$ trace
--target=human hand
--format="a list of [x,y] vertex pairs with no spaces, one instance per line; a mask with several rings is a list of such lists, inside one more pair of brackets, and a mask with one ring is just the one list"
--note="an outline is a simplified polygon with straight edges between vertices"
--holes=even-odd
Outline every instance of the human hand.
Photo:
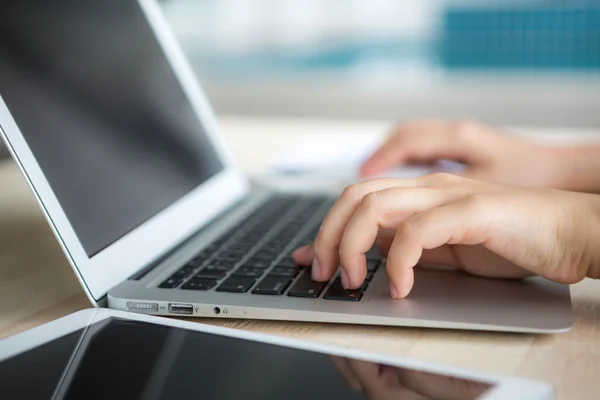
[[575,283],[586,277],[600,277],[600,248],[596,242],[600,236],[600,197],[596,195],[568,192],[551,189],[530,189],[482,182],[448,174],[435,174],[415,179],[383,179],[367,181],[350,186],[346,189],[327,215],[317,236],[314,246],[298,249],[293,256],[301,264],[312,264],[313,279],[321,281],[332,278],[341,262],[341,278],[344,286],[351,289],[358,288],[364,281],[366,274],[365,254],[376,241],[387,258],[386,265],[392,297],[402,298],[408,295],[413,285],[413,267],[419,263],[451,266],[476,275],[499,278],[520,278],[533,274],[539,275],[560,283]]
[[484,125],[472,122],[455,123],[439,121],[420,121],[400,125],[394,129],[388,140],[361,166],[360,173],[362,177],[375,176],[395,166],[413,163],[435,163],[442,160],[450,160],[464,163],[466,167],[459,175],[475,179],[503,183],[540,187],[556,187],[560,185],[559,178],[561,174],[559,161],[552,150],[537,143],[516,137]]
[[363,391],[367,398],[371,400],[423,400],[427,399],[438,400],[462,400],[477,399],[491,388],[488,384],[414,370],[393,367],[370,362],[331,356],[332,361],[352,389]]

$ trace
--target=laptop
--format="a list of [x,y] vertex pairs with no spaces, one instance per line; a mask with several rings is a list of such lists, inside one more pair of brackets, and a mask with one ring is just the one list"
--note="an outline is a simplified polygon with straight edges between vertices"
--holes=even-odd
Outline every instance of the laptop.
[[337,275],[328,282],[311,281],[309,268],[296,265],[289,254],[296,248],[313,240],[336,195],[306,190],[280,192],[254,183],[240,171],[220,133],[216,119],[183,53],[155,1],[149,0],[55,1],[25,0],[17,2],[3,1],[0,22],[0,124],[2,136],[23,173],[88,297],[97,306],[155,315],[307,321],[523,332],[561,332],[571,329],[573,319],[568,287],[537,278],[515,281],[489,280],[443,269],[416,268],[415,285],[408,299],[391,300],[384,259],[374,249],[368,253],[369,275],[359,290],[344,291]]

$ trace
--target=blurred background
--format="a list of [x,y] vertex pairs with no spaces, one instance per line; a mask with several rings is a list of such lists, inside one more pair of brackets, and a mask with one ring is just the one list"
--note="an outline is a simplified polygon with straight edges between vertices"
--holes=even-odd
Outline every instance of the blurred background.
[[401,119],[430,116],[453,118],[474,118],[495,124],[582,126],[600,126],[600,5],[599,1],[495,0],[163,0],[163,7],[217,111],[221,113],[277,116],[281,115],[334,118]]
[[581,1],[533,0],[270,0],[162,0],[161,4],[218,114],[258,116],[402,120],[427,117],[458,119],[469,118],[499,125],[578,127],[600,127],[600,2],[596,0]]

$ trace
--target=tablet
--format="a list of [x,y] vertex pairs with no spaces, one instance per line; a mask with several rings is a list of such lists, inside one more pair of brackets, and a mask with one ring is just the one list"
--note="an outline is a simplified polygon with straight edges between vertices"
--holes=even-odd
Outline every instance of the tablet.
[[178,320],[104,309],[82,311],[0,341],[0,399],[216,399],[220,400],[241,399],[287,400],[334,399],[414,400],[419,399],[517,399],[544,400],[553,398],[553,389],[542,382],[476,373],[400,357],[384,356],[332,346]]

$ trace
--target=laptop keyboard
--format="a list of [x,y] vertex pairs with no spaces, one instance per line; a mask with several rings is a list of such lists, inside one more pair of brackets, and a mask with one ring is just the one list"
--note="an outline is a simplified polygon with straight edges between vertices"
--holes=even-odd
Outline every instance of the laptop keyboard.
[[374,248],[367,253],[367,277],[361,288],[354,290],[345,290],[337,273],[329,282],[318,282],[311,279],[310,267],[301,266],[295,263],[290,254],[297,248],[313,242],[318,232],[322,221],[334,202],[332,198],[323,197],[289,196],[273,196],[253,213],[212,243],[181,268],[159,285],[160,288],[238,293],[249,293],[257,295],[283,296],[331,300],[360,301],[381,261],[381,257]]

